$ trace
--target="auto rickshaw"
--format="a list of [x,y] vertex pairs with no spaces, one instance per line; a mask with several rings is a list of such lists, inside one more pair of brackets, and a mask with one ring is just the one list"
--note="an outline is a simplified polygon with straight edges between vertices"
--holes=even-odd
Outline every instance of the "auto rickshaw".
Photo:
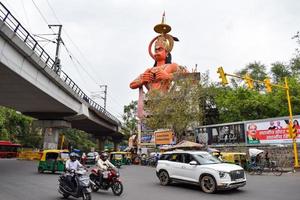
[[39,173],[43,173],[45,171],[49,171],[53,173],[58,172],[56,171],[63,172],[65,169],[65,163],[66,161],[69,157],[69,151],[67,150],[44,150],[42,153],[41,158],[38,165],[38,171]]
[[115,165],[115,166],[119,168],[123,165],[128,164],[127,157],[126,158],[127,152],[122,152],[118,151],[120,152],[111,152],[110,155],[110,162]]
[[132,153],[130,152],[126,152],[125,159],[126,157],[126,165],[131,165],[132,161]]
[[223,162],[230,163],[234,164],[239,165],[245,169],[246,169],[248,164],[247,165],[246,153],[236,152],[221,152],[221,157],[223,161]]

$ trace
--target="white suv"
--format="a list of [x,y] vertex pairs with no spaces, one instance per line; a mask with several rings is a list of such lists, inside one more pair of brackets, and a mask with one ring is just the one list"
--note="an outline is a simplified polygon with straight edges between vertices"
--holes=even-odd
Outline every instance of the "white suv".
[[223,163],[215,157],[207,152],[201,151],[174,151],[162,154],[156,168],[156,173],[162,185],[168,185],[172,181],[182,181],[191,183],[195,183],[200,185],[202,190],[207,193],[213,193],[217,190],[226,189],[234,189],[240,187],[246,186],[246,176],[243,168],[237,165],[231,164]]

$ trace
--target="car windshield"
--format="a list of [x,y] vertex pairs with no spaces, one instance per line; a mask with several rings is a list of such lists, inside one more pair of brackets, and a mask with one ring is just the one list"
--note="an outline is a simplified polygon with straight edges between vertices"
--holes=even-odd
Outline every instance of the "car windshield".
[[215,157],[208,153],[203,153],[199,154],[193,154],[195,158],[201,165],[210,164],[217,164],[221,163],[221,161]]

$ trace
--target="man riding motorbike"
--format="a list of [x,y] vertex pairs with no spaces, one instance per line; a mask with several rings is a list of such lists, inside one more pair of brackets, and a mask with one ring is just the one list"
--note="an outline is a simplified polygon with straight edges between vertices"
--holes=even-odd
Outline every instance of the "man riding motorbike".
[[[81,167],[83,167],[83,166],[77,159],[78,155],[76,153],[72,152],[70,155],[70,159],[67,160],[65,166],[65,168],[67,172],[71,172],[72,170],[76,171],[77,170]],[[71,173],[67,173],[69,174],[66,174],[66,178],[68,183],[72,190],[74,190],[74,177]]]
[[100,174],[99,179],[100,182],[104,181],[103,180],[103,172],[107,171],[110,167],[111,168],[116,171],[117,171],[117,169],[108,159],[108,154],[105,152],[103,152],[102,154],[101,152],[100,159],[99,158],[96,165],[98,169]]

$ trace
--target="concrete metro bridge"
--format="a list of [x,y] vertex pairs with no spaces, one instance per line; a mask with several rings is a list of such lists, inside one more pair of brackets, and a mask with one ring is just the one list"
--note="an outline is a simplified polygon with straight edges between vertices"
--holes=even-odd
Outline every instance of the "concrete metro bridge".
[[57,148],[59,133],[65,128],[70,127],[78,129],[94,135],[98,139],[100,151],[103,148],[103,142],[105,138],[109,138],[116,144],[122,139],[122,135],[119,131],[121,124],[119,120],[102,107],[87,96],[71,79],[68,75],[61,70],[56,70],[56,63],[29,33],[9,11],[0,1],[0,92],[1,96],[0,101],[0,105],[14,109],[26,115],[36,119],[35,125],[44,129],[44,148]]

